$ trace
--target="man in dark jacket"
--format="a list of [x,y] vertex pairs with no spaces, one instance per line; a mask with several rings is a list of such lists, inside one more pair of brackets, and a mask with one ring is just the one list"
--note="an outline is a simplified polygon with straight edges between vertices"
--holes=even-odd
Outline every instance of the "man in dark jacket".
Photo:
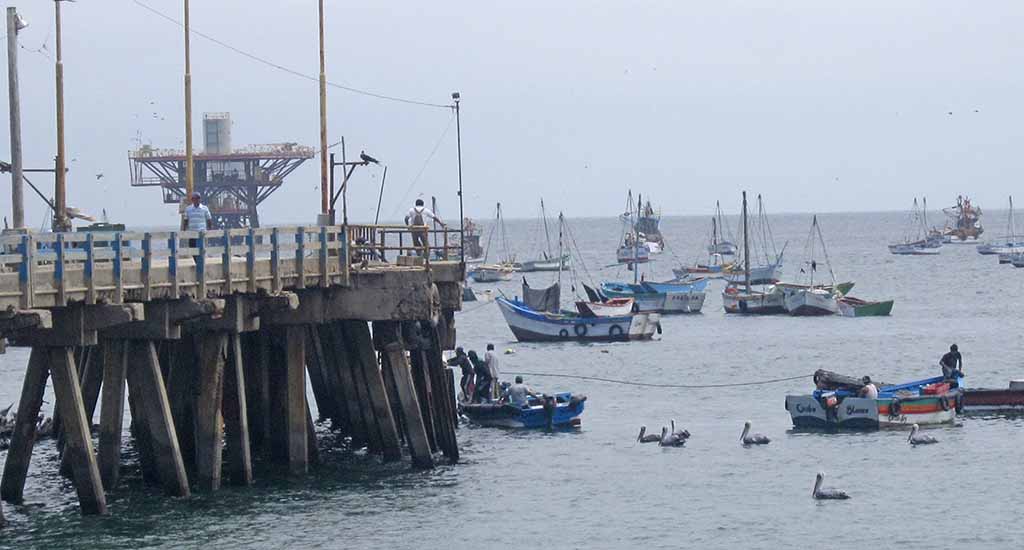
[[462,347],[457,347],[455,351],[455,356],[449,359],[446,363],[450,366],[456,366],[460,367],[461,371],[460,387],[463,394],[463,398],[467,400],[471,398],[471,391],[468,386],[472,383],[474,372],[473,365]]
[[942,369],[943,377],[947,379],[952,379],[958,376],[963,376],[962,361],[962,357],[958,350],[958,346],[954,344],[950,346],[950,351],[942,356],[940,363]]
[[492,379],[490,375],[490,371],[485,361],[480,358],[474,350],[470,350],[468,356],[473,366],[475,377],[475,389],[473,402],[481,402],[489,400],[491,393],[491,387]]

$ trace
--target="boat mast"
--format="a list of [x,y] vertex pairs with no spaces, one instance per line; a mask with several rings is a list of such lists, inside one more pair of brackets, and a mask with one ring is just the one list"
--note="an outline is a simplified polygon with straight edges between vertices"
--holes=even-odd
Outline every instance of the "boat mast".
[[[432,218],[433,238],[433,245],[436,249],[438,245],[438,239],[437,232],[438,226],[437,222],[436,217],[438,211],[437,206],[437,200],[435,196],[431,196],[431,211],[435,214],[435,218]],[[447,249],[443,252],[447,255]]]
[[928,238],[927,210],[927,201],[926,197],[922,197],[922,226],[923,238],[926,242]]
[[[744,251],[744,276],[746,292],[749,296],[751,292],[750,275],[750,260],[749,247],[748,224],[748,212],[746,192],[742,191],[743,223]],[[719,217],[721,214],[720,205],[719,207]]]
[[716,219],[713,215],[712,220],[712,239],[709,252],[712,264],[717,266],[719,255],[718,244],[717,223]]
[[547,222],[545,209],[543,199],[540,199],[541,213],[545,233],[546,243],[546,249],[545,251],[549,259],[550,258],[551,246],[549,230]]
[[1009,201],[1009,241],[1012,247],[1016,245],[1016,240],[1015,229],[1014,216],[1012,196],[1009,196]]
[[633,224],[634,242],[634,261],[633,265],[634,275],[634,284],[638,284],[639,274],[638,256],[639,252],[639,234],[638,227],[642,201],[642,195],[638,193],[637,210],[637,218]]
[[563,230],[564,220],[563,213],[559,212],[558,253],[558,259],[559,257],[558,267],[557,282],[559,289],[559,297],[560,295],[560,287],[562,271],[562,263],[561,259],[563,254]]

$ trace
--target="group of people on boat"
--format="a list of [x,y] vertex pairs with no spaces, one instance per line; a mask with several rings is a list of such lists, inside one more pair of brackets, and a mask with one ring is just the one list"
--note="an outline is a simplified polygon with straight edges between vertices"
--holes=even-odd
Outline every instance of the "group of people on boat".
[[463,400],[472,403],[488,403],[500,400],[521,407],[527,404],[529,397],[539,395],[523,382],[522,376],[516,376],[515,381],[503,393],[499,382],[498,357],[493,344],[488,343],[482,360],[474,349],[467,352],[461,347],[457,347],[454,356],[447,361],[448,366],[459,367],[461,371],[460,386]]

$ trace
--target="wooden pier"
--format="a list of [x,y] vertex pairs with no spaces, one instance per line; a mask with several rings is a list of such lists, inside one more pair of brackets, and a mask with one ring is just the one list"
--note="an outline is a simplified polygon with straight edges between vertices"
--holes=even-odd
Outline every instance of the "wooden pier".
[[[107,514],[106,493],[119,483],[125,401],[131,413],[130,431],[145,482],[159,486],[168,496],[187,497],[193,491],[216,491],[222,484],[247,485],[253,482],[253,457],[259,453],[291,475],[306,475],[319,452],[307,390],[307,379],[320,417],[330,421],[332,428],[387,462],[408,459],[414,467],[431,468],[439,456],[458,461],[454,383],[441,355],[455,344],[454,312],[461,309],[463,266],[457,243],[449,244],[450,231],[429,231],[438,246],[414,247],[408,226],[285,227],[190,232],[53,233],[0,237],[0,333],[7,345],[31,347],[13,435],[0,482],[0,499],[21,503],[47,378],[53,382],[61,473],[72,478],[83,514]],[[98,441],[91,435],[99,405]]]

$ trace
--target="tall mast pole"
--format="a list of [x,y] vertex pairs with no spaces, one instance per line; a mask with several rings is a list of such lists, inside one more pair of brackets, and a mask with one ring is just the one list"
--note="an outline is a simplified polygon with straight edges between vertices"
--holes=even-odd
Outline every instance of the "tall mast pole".
[[[325,60],[324,6],[324,0],[318,0],[319,27],[319,94],[320,127],[321,201],[321,211],[324,223],[334,223],[331,218],[328,174],[329,170],[328,161],[326,83]],[[347,167],[343,166],[343,170],[347,170]]]
[[194,168],[192,126],[192,97],[190,51],[190,17],[189,0],[184,0],[184,36],[185,70],[184,80],[185,90],[185,120],[186,194],[186,200],[190,199],[194,189]]
[[[561,287],[560,287],[562,271],[562,264],[561,260],[563,252],[563,228],[564,222],[563,213],[560,211],[559,216],[558,250],[559,263],[558,266],[558,274],[557,281],[559,289],[559,300],[561,295],[560,293]],[[559,308],[560,310],[560,303]]]
[[24,228],[23,170],[21,136],[20,101],[18,78],[17,49],[18,17],[16,7],[7,7],[8,79],[9,83],[10,134],[11,152],[12,198],[12,208],[13,228],[18,229]]
[[637,226],[640,214],[640,205],[642,202],[642,194],[638,194],[637,211],[637,217],[633,225],[634,241],[634,261],[633,265],[634,275],[634,284],[639,283],[639,265],[638,261],[639,247],[639,232]]
[[64,108],[63,75],[61,25],[61,0],[55,0],[56,40],[56,105],[57,127],[57,147],[55,173],[55,210],[53,224],[53,231],[66,231],[70,229],[70,225],[66,211],[66,169],[64,123]]
[[543,199],[540,200],[542,220],[545,232],[546,244],[546,254],[550,256],[551,248],[549,230],[546,218],[546,214],[544,206]]
[[749,235],[748,237],[748,207],[746,193],[744,190],[742,193],[743,219],[744,253],[744,276],[746,292],[749,296],[751,292],[750,275]]
[[464,225],[463,196],[462,164],[461,151],[461,135],[460,112],[460,92],[453,92],[451,96],[453,100],[456,118],[457,132],[457,147],[458,169],[458,189],[460,221],[460,262],[464,264],[465,260],[465,248],[463,238]]

